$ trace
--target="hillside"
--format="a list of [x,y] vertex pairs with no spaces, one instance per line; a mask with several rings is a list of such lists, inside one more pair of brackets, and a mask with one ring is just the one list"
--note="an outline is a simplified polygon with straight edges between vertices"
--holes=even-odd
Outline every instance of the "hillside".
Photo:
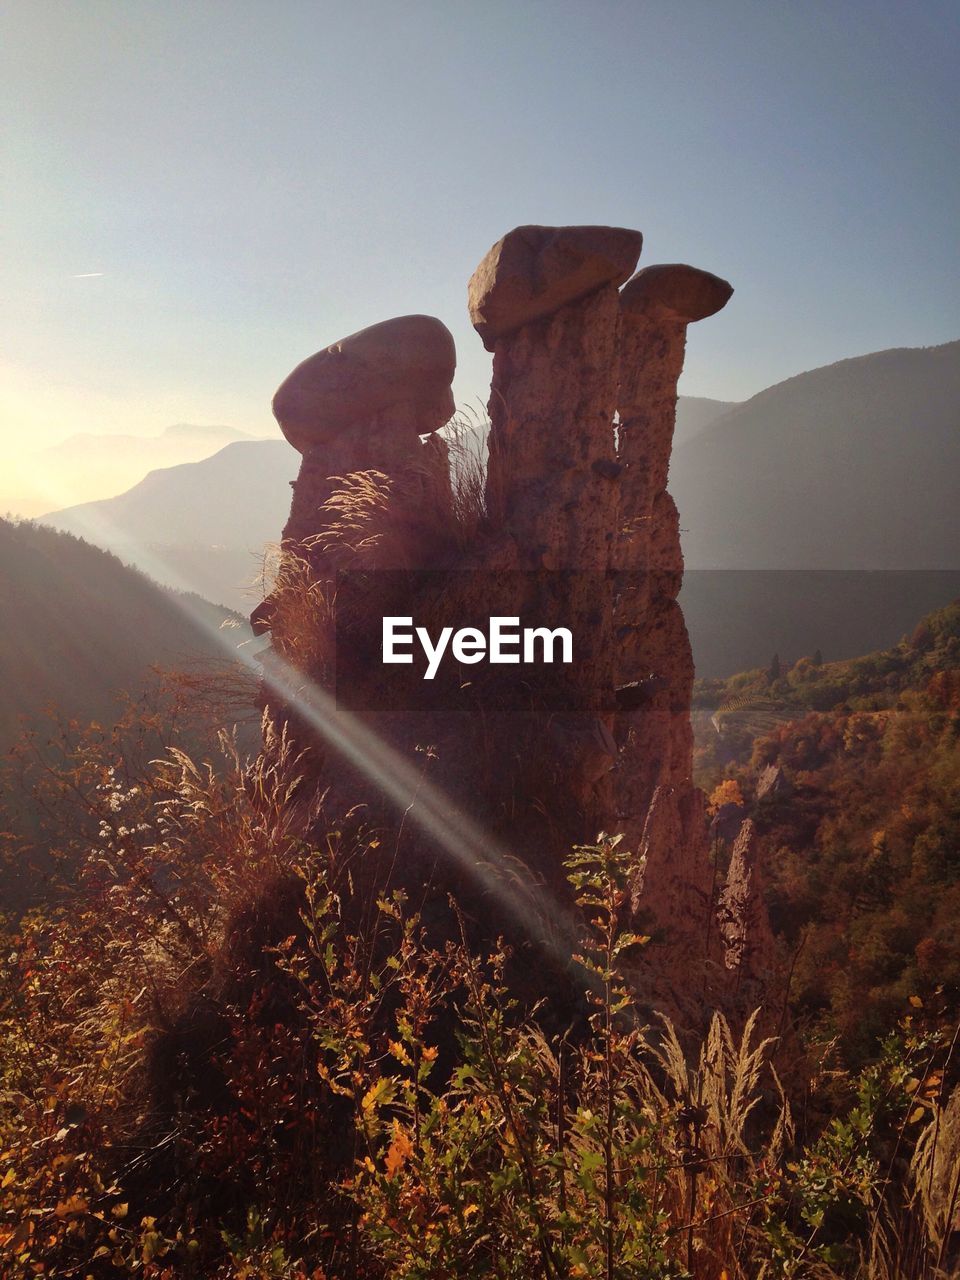
[[960,566],[960,341],[937,347],[882,351],[805,373],[766,390],[724,415],[711,429],[678,446],[671,465],[670,486],[680,512],[686,560],[690,568],[755,569],[928,569]]
[[694,651],[697,674],[702,678],[727,677],[745,669],[768,663],[775,652],[788,663],[818,649],[831,661],[855,657],[871,650],[895,645],[905,632],[912,631],[916,619],[960,595],[960,567],[952,570],[687,570],[680,598]]
[[692,439],[712,426],[732,410],[738,407],[738,403],[699,397],[680,396],[678,400],[674,440],[674,448]]
[[926,617],[896,646],[854,660],[828,664],[809,657],[792,666],[745,672],[730,680],[699,682],[695,698],[698,776],[718,802],[740,798],[759,826],[768,902],[785,960],[794,966],[791,995],[807,1034],[824,1041],[836,1037],[850,1061],[867,1056],[912,998],[935,1009],[960,1010],[960,947],[955,928],[960,906],[960,601]]
[[116,713],[121,692],[137,694],[151,682],[151,666],[187,668],[214,663],[222,666],[229,649],[223,646],[224,637],[246,635],[246,631],[219,630],[231,614],[201,599],[166,593],[138,572],[121,564],[115,557],[71,536],[27,523],[0,522],[0,609],[7,623],[0,638],[0,666],[4,677],[0,690],[0,747],[6,749],[18,732],[20,716],[34,723],[49,706],[69,718],[110,720]]
[[[284,440],[234,441],[203,460],[158,468],[120,495],[55,511],[42,517],[44,524],[75,534],[109,550],[168,586],[195,592],[248,614],[258,595],[250,586],[257,574],[264,546],[277,541],[289,513],[289,483],[297,474],[300,458]],[[711,426],[734,406],[726,402],[693,397],[679,397],[677,427],[678,439],[689,439]]]
[[297,474],[299,456],[282,439],[231,443],[208,459],[153,471],[134,487],[115,497],[54,512],[43,518],[45,524],[82,537],[134,564],[162,583],[197,593],[248,614],[256,596],[249,588],[256,577],[265,544],[278,540],[289,511],[290,494],[289,483]]
[[247,433],[228,426],[177,423],[152,436],[130,432],[79,432],[44,448],[34,449],[23,439],[12,449],[0,482],[0,512],[9,510],[22,517],[34,517],[57,506],[107,498],[136,484],[154,469],[203,460],[228,444],[252,438]]

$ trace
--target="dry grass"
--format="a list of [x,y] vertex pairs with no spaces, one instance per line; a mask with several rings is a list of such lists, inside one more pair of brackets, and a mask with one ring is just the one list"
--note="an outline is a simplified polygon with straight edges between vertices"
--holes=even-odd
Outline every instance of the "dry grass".
[[433,435],[402,473],[392,476],[373,468],[332,477],[335,487],[321,509],[322,528],[299,544],[282,543],[266,549],[260,580],[270,603],[270,629],[285,660],[321,679],[335,651],[336,575],[345,571],[453,569],[481,542],[490,522],[487,509],[485,453],[486,420],[468,409],[457,414],[440,434]]
[[443,435],[449,451],[452,497],[453,541],[460,551],[466,550],[476,544],[480,531],[496,522],[496,512],[490,510],[493,503],[487,488],[488,472],[487,466],[490,424],[484,412],[462,407],[444,429]]

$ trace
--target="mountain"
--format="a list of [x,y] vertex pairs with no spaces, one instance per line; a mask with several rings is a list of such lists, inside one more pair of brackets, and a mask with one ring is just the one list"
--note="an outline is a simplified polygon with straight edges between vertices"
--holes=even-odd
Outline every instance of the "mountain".
[[238,621],[235,616],[199,598],[172,595],[109,554],[74,537],[41,526],[0,520],[0,608],[5,624],[0,635],[0,747],[6,750],[17,733],[20,716],[35,723],[50,706],[69,719],[112,721],[121,692],[140,693],[152,682],[151,666],[183,669],[222,664],[248,630],[220,629]]
[[283,440],[234,442],[204,460],[154,471],[126,492],[109,499],[68,508],[43,517],[45,524],[81,536],[144,570],[157,581],[217,600],[248,614],[257,594],[250,584],[255,583],[266,544],[276,542],[289,513],[291,480],[296,477],[300,456]]
[[936,347],[882,351],[803,373],[758,394],[676,449],[670,470],[670,488],[679,509],[687,564],[693,568],[748,569],[960,569],[960,341]]
[[54,445],[38,450],[21,452],[18,457],[10,458],[0,485],[0,509],[9,509],[28,516],[81,500],[105,498],[127,489],[141,480],[153,469],[202,460],[232,442],[252,439],[248,434],[228,426],[181,423],[170,426],[156,436],[127,433],[106,434],[91,432],[77,433]]
[[739,407],[738,402],[729,402],[700,397],[681,396],[678,398],[674,442],[675,448],[700,434],[732,410]]
[[948,570],[686,570],[680,598],[694,654],[697,675],[702,678],[728,677],[744,669],[768,664],[775,653],[788,663],[819,650],[832,661],[852,658],[874,648],[896,644],[914,625],[915,619],[960,595],[960,570]]
[[960,592],[960,341],[936,348],[886,350],[801,374],[733,407],[674,451],[669,486],[679,508],[687,570],[681,597],[701,677],[728,676],[742,668],[768,662],[775,651],[790,662],[818,648],[835,660],[896,642],[917,617],[945,603]]
[[100,434],[92,432],[76,433],[42,451],[42,455],[48,458],[58,458],[74,463],[85,461],[92,453],[96,460],[127,456],[138,459],[155,458],[154,466],[160,464],[159,459],[167,455],[168,464],[177,461],[199,460],[177,455],[214,452],[229,443],[252,438],[250,434],[225,425],[208,425],[182,423],[169,426],[155,436],[145,436],[133,433]]
[[[680,510],[688,569],[682,597],[700,674],[719,677],[768,660],[775,651],[788,661],[819,648],[833,660],[895,642],[916,617],[947,602],[960,587],[960,342],[941,347],[880,352],[799,375],[740,404],[681,396],[670,486]],[[119,497],[53,513],[45,521],[110,549],[160,581],[192,590],[247,613],[257,596],[254,582],[265,544],[277,542],[286,517],[299,458],[285,441],[234,442],[201,462],[156,471]]]

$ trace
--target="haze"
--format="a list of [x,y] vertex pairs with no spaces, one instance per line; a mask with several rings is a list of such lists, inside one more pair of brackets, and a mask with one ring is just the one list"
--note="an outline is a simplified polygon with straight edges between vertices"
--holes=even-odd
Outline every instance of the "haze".
[[602,222],[640,227],[646,235],[642,262],[688,260],[733,280],[737,292],[722,321],[693,332],[683,392],[735,401],[801,370],[884,347],[934,345],[960,335],[954,261],[960,179],[956,150],[958,11],[953,4],[600,3],[451,4],[172,3],[20,0],[5,7],[0,91],[6,123],[4,213],[0,508],[36,512],[103,494],[88,467],[44,493],[43,450],[78,432],[157,435],[171,423],[226,424],[258,436],[275,432],[268,406],[277,382],[306,354],[366,324],[410,310],[437,314],[453,329],[459,349],[458,400],[483,398],[490,368],[465,311],[465,282],[495,238],[520,222]]

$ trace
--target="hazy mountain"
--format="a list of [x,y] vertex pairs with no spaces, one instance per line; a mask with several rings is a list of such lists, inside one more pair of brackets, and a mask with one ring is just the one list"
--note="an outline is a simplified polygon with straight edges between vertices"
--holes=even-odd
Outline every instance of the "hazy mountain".
[[88,432],[74,434],[54,445],[9,459],[0,486],[0,509],[10,509],[22,515],[32,515],[79,501],[107,498],[134,485],[154,469],[202,460],[232,442],[252,439],[247,433],[222,425],[182,424],[174,424],[155,436],[127,433],[107,434]]
[[[960,342],[939,348],[878,352],[797,376],[738,405],[681,396],[670,485],[679,505],[689,570],[683,597],[700,673],[719,676],[768,660],[777,649],[786,660],[818,649],[836,659],[895,642],[914,619],[960,593],[958,574],[912,573],[919,569],[960,568]],[[233,443],[202,462],[157,471],[118,498],[54,513],[47,521],[112,549],[156,578],[248,612],[258,593],[252,588],[264,544],[276,541],[285,522],[299,457],[280,440]],[[898,569],[898,574],[831,572],[837,570]],[[718,574],[692,572],[710,566],[726,571]],[[729,573],[730,568],[778,572]]]
[[[42,451],[42,455],[74,461],[84,461],[89,454],[104,458],[120,454],[133,456],[137,458],[160,457],[166,454],[180,454],[200,450],[213,452],[229,443],[252,438],[250,434],[225,425],[206,425],[182,423],[171,425],[155,436],[146,436],[133,433],[101,434],[90,432],[76,433]],[[192,459],[178,457],[176,461],[187,461]]]
[[729,402],[700,397],[681,396],[678,398],[674,444],[675,448],[693,438],[711,426],[733,409],[739,407],[738,402]]
[[847,360],[791,378],[736,407],[674,452],[669,486],[679,507],[687,565],[696,568],[825,568],[897,569],[960,568],[960,341],[932,348],[890,350]]
[[245,627],[220,629],[224,621],[236,623],[235,616],[196,597],[176,597],[108,554],[78,539],[41,526],[0,520],[0,610],[6,623],[0,635],[0,747],[5,748],[16,734],[20,715],[35,721],[49,705],[77,720],[110,720],[117,710],[120,692],[139,694],[151,681],[152,665],[181,669],[223,662],[248,632]]
[[687,570],[680,598],[690,636],[698,678],[726,678],[741,670],[769,666],[774,653],[787,663],[819,651],[829,662],[849,659],[872,649],[895,645],[915,624],[917,618],[960,596],[960,568],[953,570]]
[[43,517],[44,523],[81,536],[143,569],[158,581],[221,601],[248,614],[254,602],[251,586],[257,575],[266,543],[277,542],[289,512],[291,494],[289,483],[296,476],[300,457],[283,439],[232,443],[204,461],[154,471],[128,491],[116,497],[62,510]]
[[[290,509],[289,481],[296,477],[300,457],[282,440],[232,442],[202,461],[157,469],[119,496],[60,509],[42,517],[43,522],[83,537],[137,565],[159,582],[196,592],[248,613],[257,591],[250,588],[259,570],[264,545],[277,541]],[[677,438],[689,439],[715,422],[736,405],[698,397],[679,397]],[[212,441],[223,428],[198,428],[170,427],[163,438],[206,431]],[[117,437],[89,437],[98,453],[106,457]],[[81,449],[88,437],[75,437],[58,447],[66,453]]]

